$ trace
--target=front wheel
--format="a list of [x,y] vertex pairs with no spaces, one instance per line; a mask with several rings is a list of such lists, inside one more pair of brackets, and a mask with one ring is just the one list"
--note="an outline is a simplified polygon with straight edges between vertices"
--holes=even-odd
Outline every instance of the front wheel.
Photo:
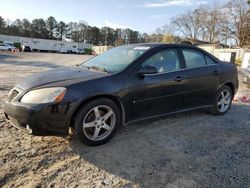
[[95,100],[88,102],[90,103],[85,104],[81,111],[77,114],[74,127],[76,135],[81,142],[87,145],[94,146],[100,145],[105,143],[109,141],[114,135],[116,131],[120,124],[120,112],[117,106],[114,102],[109,99],[104,98],[100,98],[100,99]]
[[223,86],[217,93],[212,109],[209,111],[213,114],[218,115],[224,115],[229,109],[231,105],[233,97],[233,94],[231,88],[227,86]]

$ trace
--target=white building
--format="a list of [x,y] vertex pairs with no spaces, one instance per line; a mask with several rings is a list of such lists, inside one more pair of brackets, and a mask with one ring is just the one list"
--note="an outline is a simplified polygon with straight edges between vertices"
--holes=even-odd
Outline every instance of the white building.
[[250,50],[244,54],[244,57],[242,63],[242,68],[248,68],[250,71]]
[[94,53],[98,55],[104,52],[105,52],[110,49],[114,47],[112,46],[93,46],[92,49],[94,52]]

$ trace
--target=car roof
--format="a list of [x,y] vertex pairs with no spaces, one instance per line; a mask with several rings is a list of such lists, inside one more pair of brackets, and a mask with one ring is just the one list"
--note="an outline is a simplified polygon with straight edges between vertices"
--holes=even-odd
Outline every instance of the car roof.
[[143,46],[152,48],[159,47],[184,47],[193,48],[197,48],[197,47],[192,45],[186,44],[169,43],[137,43],[135,44],[130,44],[127,46]]
[[150,47],[150,49],[159,48],[169,47],[180,48],[187,48],[197,50],[204,53],[209,56],[213,58],[214,60],[218,61],[218,58],[217,58],[211,54],[204,50],[194,45],[188,44],[172,43],[138,43],[134,44],[130,44],[126,46],[140,47],[141,46],[146,47]]

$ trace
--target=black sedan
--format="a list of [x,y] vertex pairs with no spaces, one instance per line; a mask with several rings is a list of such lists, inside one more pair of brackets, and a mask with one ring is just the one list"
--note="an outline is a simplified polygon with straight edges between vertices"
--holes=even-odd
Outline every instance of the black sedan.
[[136,44],[114,48],[75,67],[61,68],[39,73],[25,79],[12,89],[4,105],[4,112],[7,119],[12,125],[34,135],[68,134],[70,126],[81,141],[88,145],[99,145],[105,143],[113,137],[120,125],[140,120],[181,112],[198,109],[206,109],[216,115],[224,115],[229,109],[233,98],[238,88],[237,68],[232,64],[222,62],[205,51],[191,45],[177,44]]

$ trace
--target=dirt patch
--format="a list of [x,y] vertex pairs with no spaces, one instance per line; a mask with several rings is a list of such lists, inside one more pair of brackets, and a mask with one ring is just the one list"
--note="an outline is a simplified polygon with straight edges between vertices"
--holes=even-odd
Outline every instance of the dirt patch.
[[[79,143],[73,135],[65,137],[37,137],[21,132],[5,122],[2,110],[0,107],[0,187],[130,187],[167,187],[171,188],[182,187],[250,187],[250,107],[249,103],[234,102],[230,111],[225,116],[214,116],[204,112],[192,112],[172,116],[156,121],[136,123],[122,128],[110,142],[102,146],[96,147],[88,147]],[[23,78],[33,73],[58,67],[73,65],[83,61],[90,56],[35,53],[22,53],[18,54],[0,54],[0,105],[1,107],[10,89]],[[250,91],[242,83],[237,96],[246,95],[250,98]]]

